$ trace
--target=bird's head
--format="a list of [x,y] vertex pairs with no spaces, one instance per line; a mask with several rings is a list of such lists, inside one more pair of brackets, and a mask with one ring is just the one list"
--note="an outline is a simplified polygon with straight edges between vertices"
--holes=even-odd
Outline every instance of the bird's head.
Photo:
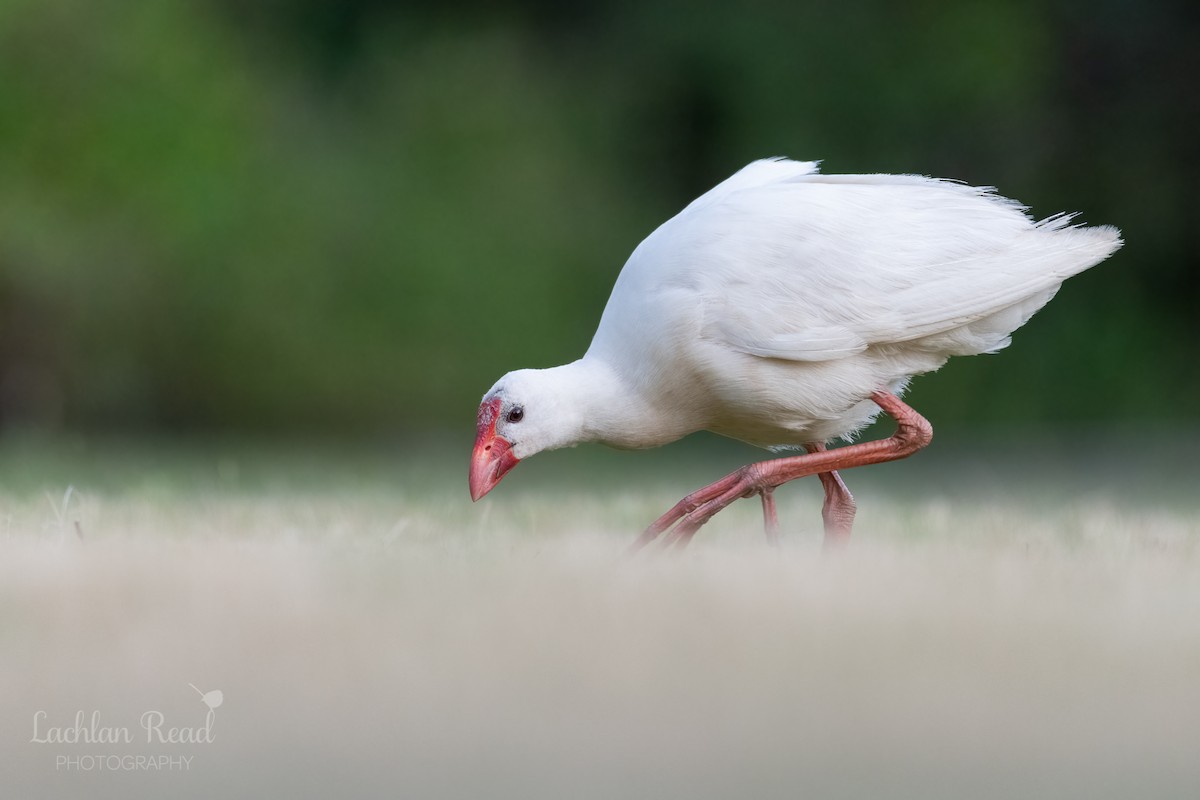
[[471,462],[469,484],[472,499],[477,501],[498,484],[505,474],[523,459],[543,450],[575,444],[581,438],[583,403],[572,399],[573,381],[559,368],[544,370],[519,370],[504,376],[484,397],[478,410],[476,438]]

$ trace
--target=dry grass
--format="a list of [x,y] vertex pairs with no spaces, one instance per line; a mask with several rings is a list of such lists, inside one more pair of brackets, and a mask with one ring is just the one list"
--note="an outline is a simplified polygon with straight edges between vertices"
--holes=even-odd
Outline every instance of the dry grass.
[[[479,507],[464,502],[461,471],[408,476],[394,492],[385,469],[322,487],[309,481],[226,485],[230,465],[220,462],[209,481],[172,467],[155,478],[131,468],[107,488],[75,491],[63,515],[61,483],[48,498],[36,483],[0,496],[0,753],[5,797],[755,797],[875,798],[1194,797],[1200,782],[1200,513],[1190,505],[1130,504],[1102,487],[1045,502],[1013,502],[1000,487],[962,499],[943,489],[912,497],[882,489],[866,491],[855,544],[834,558],[820,555],[811,489],[784,497],[784,520],[796,529],[782,553],[762,545],[755,507],[744,503],[702,533],[684,557],[618,559],[626,540],[675,497],[677,487],[623,481],[624,491],[579,488],[567,495],[507,486]],[[145,745],[138,717],[152,708],[182,727],[202,724],[205,707],[189,685],[224,692],[211,744]],[[104,725],[132,728],[132,745],[67,745],[29,742],[39,709],[49,724],[72,725],[75,712],[99,710]],[[58,755],[190,754],[188,772],[86,772],[55,769]]]

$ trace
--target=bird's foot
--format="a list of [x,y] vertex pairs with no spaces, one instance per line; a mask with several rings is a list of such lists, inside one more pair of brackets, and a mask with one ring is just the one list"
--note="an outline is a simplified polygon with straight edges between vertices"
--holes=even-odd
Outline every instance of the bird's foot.
[[681,549],[687,546],[697,531],[717,513],[739,499],[757,494],[763,494],[768,539],[773,542],[777,541],[777,534],[773,539],[772,535],[777,529],[777,520],[774,515],[774,503],[771,493],[777,484],[768,482],[757,464],[750,464],[737,470],[718,481],[689,494],[649,526],[630,547],[630,552],[636,552],[665,533],[664,548],[675,547]]

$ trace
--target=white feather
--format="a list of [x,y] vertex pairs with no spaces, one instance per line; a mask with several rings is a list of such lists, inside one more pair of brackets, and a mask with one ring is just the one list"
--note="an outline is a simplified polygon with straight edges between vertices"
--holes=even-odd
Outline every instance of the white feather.
[[[1108,257],[1122,244],[1116,228],[1071,226],[1069,214],[1035,222],[1020,205],[986,188],[910,175],[820,175],[817,162],[756,161],[688,205],[639,244],[619,275],[588,353],[580,361],[554,370],[522,371],[521,402],[528,406],[541,395],[549,406],[572,409],[537,421],[530,407],[522,429],[509,432],[523,440],[517,455],[588,439],[628,447],[656,446],[703,428],[765,446],[791,446],[849,435],[868,422],[878,409],[866,398],[878,388],[900,389],[912,376],[937,369],[951,356],[991,352],[1008,345],[1010,335],[1054,296],[1063,281]],[[487,396],[506,386],[503,378]]]

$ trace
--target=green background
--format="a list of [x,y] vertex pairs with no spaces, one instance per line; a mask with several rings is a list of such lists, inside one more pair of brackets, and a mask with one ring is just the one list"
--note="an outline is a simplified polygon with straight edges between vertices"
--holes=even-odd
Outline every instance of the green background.
[[996,186],[1043,217],[1065,210],[1122,228],[1127,244],[1113,259],[1073,280],[1000,356],[958,360],[915,383],[913,401],[935,422],[976,424],[1196,422],[1200,392],[1200,147],[1200,46],[1194,3],[886,2],[700,4],[665,1],[507,4],[309,0],[124,2],[5,0],[0,5],[0,424],[7,430],[174,432],[220,431],[358,436],[472,428],[477,399],[504,371],[571,361],[585,350],[616,274],[636,243],[695,195],[754,158],[776,155],[823,160],[827,172],[913,172]]

